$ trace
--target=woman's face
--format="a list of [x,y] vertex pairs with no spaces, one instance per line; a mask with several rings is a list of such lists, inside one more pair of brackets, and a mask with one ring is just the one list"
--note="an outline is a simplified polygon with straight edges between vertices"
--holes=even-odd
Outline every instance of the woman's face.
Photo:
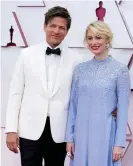
[[88,49],[94,54],[96,55],[100,55],[105,52],[106,49],[107,51],[107,45],[108,43],[105,35],[95,34],[90,30],[88,30],[86,38],[87,44]]

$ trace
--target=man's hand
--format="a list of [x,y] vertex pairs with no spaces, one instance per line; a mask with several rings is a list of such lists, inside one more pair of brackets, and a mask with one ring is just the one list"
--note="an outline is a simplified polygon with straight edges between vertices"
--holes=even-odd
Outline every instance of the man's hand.
[[74,143],[72,142],[68,142],[66,146],[67,156],[71,158],[72,160],[74,157]]
[[114,162],[121,159],[123,156],[123,148],[119,146],[114,146],[113,153],[113,162]]
[[118,112],[117,107],[112,113],[112,117],[113,115],[116,120],[117,117],[117,110]]
[[18,153],[19,143],[19,138],[17,133],[11,132],[9,133],[7,133],[6,142],[7,146],[9,149],[10,150],[15,153]]

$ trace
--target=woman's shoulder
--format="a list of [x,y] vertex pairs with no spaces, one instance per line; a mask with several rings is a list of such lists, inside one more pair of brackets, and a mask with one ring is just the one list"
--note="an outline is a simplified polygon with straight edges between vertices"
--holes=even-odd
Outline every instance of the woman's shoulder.
[[79,74],[78,75],[83,73],[88,70],[88,65],[90,65],[92,61],[93,60],[87,60],[89,61],[82,62],[76,65],[74,71],[75,74]]
[[76,65],[75,69],[79,70],[86,69],[84,68],[88,67],[89,64],[91,64],[92,60],[87,60],[89,61],[82,62],[77,65]]
[[115,71],[128,70],[128,66],[127,68],[126,64],[122,63],[117,60],[113,58],[112,59],[111,68],[117,70]]

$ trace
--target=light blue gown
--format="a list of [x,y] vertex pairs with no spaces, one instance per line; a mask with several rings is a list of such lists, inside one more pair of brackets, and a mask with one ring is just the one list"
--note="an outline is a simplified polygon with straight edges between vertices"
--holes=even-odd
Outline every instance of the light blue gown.
[[[89,61],[79,64],[75,69],[73,77],[70,102],[68,116],[68,121],[66,131],[66,142],[74,142],[75,146],[74,160],[71,160],[70,165],[73,166],[120,166],[120,161],[112,163],[112,151],[114,145],[125,147],[126,143],[126,129],[127,125],[128,109],[130,94],[130,80],[129,75],[128,68],[114,59],[110,55],[107,59],[103,60],[96,60],[95,58]],[[113,117],[111,113],[118,107],[117,120]]]

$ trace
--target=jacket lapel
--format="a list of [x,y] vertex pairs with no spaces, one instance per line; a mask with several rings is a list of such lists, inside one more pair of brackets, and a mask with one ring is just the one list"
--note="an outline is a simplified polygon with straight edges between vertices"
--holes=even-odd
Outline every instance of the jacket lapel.
[[39,45],[37,49],[37,53],[36,54],[38,55],[35,55],[36,59],[35,57],[35,61],[37,73],[41,81],[45,92],[48,93],[47,88],[47,75],[46,71],[45,56],[45,44],[43,43]]
[[62,80],[60,79],[62,79],[62,75],[65,74],[63,71],[64,68],[65,58],[67,55],[67,49],[62,49],[61,58],[60,63],[56,77],[55,82],[55,83],[52,93],[51,92],[50,97],[53,97],[58,91]]

